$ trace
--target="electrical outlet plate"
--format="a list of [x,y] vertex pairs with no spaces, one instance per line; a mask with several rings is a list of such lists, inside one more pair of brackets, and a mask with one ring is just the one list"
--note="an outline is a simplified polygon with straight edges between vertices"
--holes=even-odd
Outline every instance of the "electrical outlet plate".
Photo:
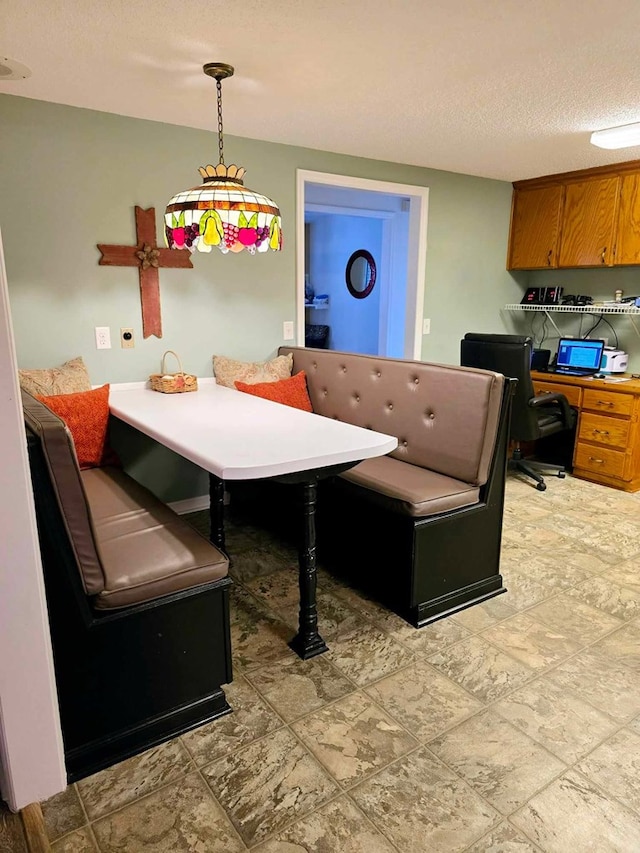
[[95,331],[96,349],[111,349],[110,327],[95,327]]
[[135,344],[134,336],[134,332],[133,328],[120,328],[120,339],[122,348],[134,348]]
[[293,321],[283,321],[283,338],[285,341],[294,339],[294,325]]

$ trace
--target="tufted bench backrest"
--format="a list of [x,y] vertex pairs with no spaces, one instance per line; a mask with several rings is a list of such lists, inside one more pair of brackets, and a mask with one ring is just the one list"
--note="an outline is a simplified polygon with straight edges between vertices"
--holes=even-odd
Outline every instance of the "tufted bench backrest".
[[96,544],[94,528],[71,434],[63,421],[42,403],[22,389],[22,400],[25,422],[40,442],[62,516],[79,569],[84,589],[87,594],[92,595],[102,592],[105,587],[104,571]]
[[390,455],[398,459],[474,485],[483,485],[487,480],[496,440],[504,378],[501,374],[484,370],[336,351],[293,347],[280,347],[279,354],[293,353],[293,373],[305,370],[311,402],[315,413],[395,436],[399,445]]

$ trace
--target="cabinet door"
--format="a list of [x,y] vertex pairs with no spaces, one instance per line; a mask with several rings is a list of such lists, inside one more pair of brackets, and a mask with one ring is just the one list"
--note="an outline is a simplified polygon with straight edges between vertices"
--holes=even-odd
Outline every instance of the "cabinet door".
[[640,173],[630,173],[622,177],[620,195],[618,223],[618,232],[615,261],[615,265],[640,264]]
[[560,184],[534,189],[514,189],[512,205],[512,216],[509,251],[507,269],[534,269],[557,267],[557,249],[559,237],[560,218],[563,196],[563,188]]
[[567,184],[566,188],[559,262],[559,267],[604,266],[612,266],[614,261],[613,241],[617,210],[619,179],[618,175]]

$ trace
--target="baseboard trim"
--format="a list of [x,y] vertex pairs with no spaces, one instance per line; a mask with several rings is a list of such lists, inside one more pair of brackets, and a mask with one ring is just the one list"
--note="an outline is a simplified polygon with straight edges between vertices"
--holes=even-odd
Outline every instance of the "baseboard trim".
[[[199,496],[169,503],[168,506],[180,515],[203,510],[208,510],[210,506],[210,498],[207,493],[206,495]],[[227,506],[230,502],[230,494],[225,491],[224,496],[224,505]]]
[[168,506],[180,515],[187,514],[193,512],[209,509],[210,503],[209,494],[203,495],[168,503]]
[[47,834],[41,807],[39,803],[31,803],[20,810],[20,814],[22,821],[24,832],[29,853],[50,853],[51,848]]

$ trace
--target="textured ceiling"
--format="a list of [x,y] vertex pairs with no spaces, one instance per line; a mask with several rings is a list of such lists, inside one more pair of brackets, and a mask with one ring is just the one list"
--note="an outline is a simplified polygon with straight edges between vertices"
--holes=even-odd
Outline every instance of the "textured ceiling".
[[243,0],[229,3],[212,0],[37,0],[20,4],[12,0],[0,0],[0,55],[26,63],[34,73],[28,80],[0,82],[0,92],[198,128],[215,129],[215,82],[201,73],[203,63],[222,60],[235,66],[236,76],[223,83],[224,129],[229,134],[512,181],[523,178],[640,158],[640,147],[608,152],[589,145],[590,131],[640,120],[640,64],[638,60],[639,0],[434,0]]

